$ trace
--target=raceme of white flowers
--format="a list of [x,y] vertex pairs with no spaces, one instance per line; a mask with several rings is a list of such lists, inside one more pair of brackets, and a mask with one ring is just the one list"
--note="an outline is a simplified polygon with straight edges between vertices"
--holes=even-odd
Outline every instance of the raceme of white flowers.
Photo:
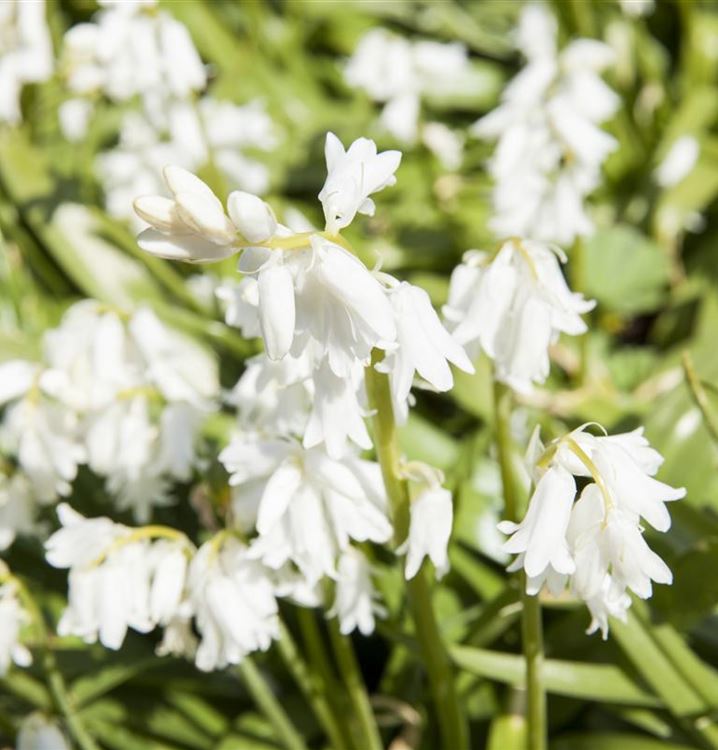
[[583,334],[587,328],[580,315],[591,310],[596,304],[569,290],[558,262],[565,259],[559,251],[538,241],[511,239],[501,245],[495,254],[470,250],[452,273],[448,301],[442,312],[452,328],[454,338],[472,354],[483,351],[494,361],[495,376],[519,392],[528,392],[534,383],[542,383],[549,374],[549,346],[556,341],[560,333],[575,335]]
[[172,483],[189,481],[197,464],[196,441],[203,418],[212,410],[220,392],[216,364],[209,354],[192,340],[166,327],[149,309],[141,308],[129,316],[88,299],[69,308],[58,328],[49,330],[44,337],[44,357],[41,363],[14,359],[0,364],[0,404],[6,407],[0,427],[0,448],[10,461],[0,475],[0,545],[7,547],[17,532],[28,532],[34,527],[35,507],[69,495],[80,465],[87,464],[94,473],[106,479],[107,488],[116,499],[118,509],[130,509],[141,522],[149,519],[153,506],[170,502]]
[[[652,583],[671,584],[673,575],[667,565],[648,545],[643,534],[645,522],[656,531],[667,532],[671,522],[665,503],[683,498],[685,489],[672,487],[653,478],[664,459],[650,446],[641,429],[615,435],[592,436],[584,425],[546,447],[542,445],[537,430],[531,440],[527,460],[535,487],[524,519],[519,524],[504,520],[498,527],[511,537],[504,545],[504,551],[518,555],[508,570],[524,569],[526,576],[526,591],[536,595],[545,584],[553,595],[559,595],[567,586],[572,594],[585,602],[592,616],[589,633],[599,630],[607,637],[609,616],[624,620],[631,603],[629,591],[644,599],[652,595]],[[588,480],[579,493],[576,478]]]
[[525,5],[516,34],[517,45],[528,63],[504,90],[500,106],[476,122],[471,131],[479,137],[498,142],[488,168],[494,180],[492,229],[498,237],[516,236],[568,246],[578,237],[592,233],[593,225],[584,200],[599,184],[602,163],[617,146],[616,140],[598,126],[612,117],[618,106],[619,98],[598,75],[613,62],[613,52],[608,45],[594,39],[575,39],[559,52],[557,48],[557,22],[544,5]]
[[15,124],[21,121],[20,96],[24,84],[41,82],[49,78],[53,70],[53,54],[52,43],[46,19],[46,10],[44,0],[29,2],[22,0],[7,0],[0,4],[0,123],[5,122]]
[[[373,445],[364,420],[368,416],[363,377],[375,349],[385,354],[377,370],[387,373],[398,415],[405,418],[415,377],[425,387],[446,391],[454,384],[449,362],[471,373],[474,369],[465,352],[441,323],[425,291],[378,271],[370,271],[350,250],[340,233],[359,214],[374,215],[373,194],[393,184],[401,156],[397,151],[378,153],[374,142],[361,137],[346,149],[331,132],[326,138],[327,179],[319,195],[326,221],[325,231],[294,231],[278,222],[271,208],[257,196],[239,190],[229,194],[226,209],[205,183],[179,166],[164,169],[169,196],[138,197],[134,205],[140,217],[152,226],[139,235],[140,247],[158,256],[192,262],[212,262],[241,252],[238,267],[245,275],[239,284],[222,286],[228,321],[240,328],[245,336],[262,336],[266,352],[251,359],[228,400],[237,408],[237,432],[219,457],[228,472],[231,489],[230,522],[250,541],[241,558],[274,579],[281,579],[280,591],[302,604],[321,602],[320,582],[327,578],[334,582],[335,594],[333,609],[343,631],[370,632],[381,608],[371,582],[371,567],[359,544],[388,544],[394,535],[379,464],[359,456]],[[412,484],[416,489],[408,537],[399,549],[407,555],[406,575],[415,576],[425,556],[431,559],[439,576],[448,568],[446,552],[452,519],[451,493],[441,487],[442,478],[427,469]],[[227,661],[217,646],[217,665]]]
[[464,137],[439,122],[420,123],[421,97],[445,90],[449,80],[455,86],[470,68],[466,48],[460,43],[442,43],[428,40],[413,42],[379,27],[363,35],[344,70],[345,81],[352,87],[362,89],[374,101],[384,104],[380,119],[381,126],[402,144],[410,146],[419,140],[436,155],[447,169],[457,169],[461,164]]

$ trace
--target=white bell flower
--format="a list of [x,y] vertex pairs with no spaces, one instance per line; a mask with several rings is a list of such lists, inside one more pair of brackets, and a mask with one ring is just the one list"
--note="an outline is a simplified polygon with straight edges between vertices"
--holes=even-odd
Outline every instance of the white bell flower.
[[101,642],[107,649],[120,649],[129,627],[144,634],[159,624],[164,625],[181,613],[187,572],[186,558],[193,548],[178,534],[178,540],[153,542],[139,531],[114,522],[106,517],[87,519],[64,503],[58,506],[58,516],[62,525],[45,543],[46,559],[53,567],[69,569],[68,584],[68,605],[58,624],[58,634],[79,636],[87,643]]
[[15,456],[20,468],[32,485],[37,500],[41,502],[51,502],[59,496],[67,496],[71,491],[71,486],[77,474],[78,466],[85,461],[85,451],[79,440],[79,422],[77,415],[53,398],[58,379],[55,373],[38,371],[37,378],[21,399],[9,406],[0,429],[0,442],[6,451]]
[[387,542],[392,536],[392,528],[387,515],[386,499],[379,465],[347,455],[341,460],[332,459],[319,447],[306,450],[292,440],[264,439],[245,435],[236,437],[219,456],[230,475],[230,484],[239,488],[234,504],[250,506],[235,510],[236,515],[247,518],[254,508],[258,535],[250,549],[250,555],[276,571],[291,560],[312,584],[325,575],[336,577],[337,556],[353,541]]
[[[571,591],[586,603],[593,617],[588,632],[602,631],[603,637],[607,636],[609,615],[623,619],[630,604],[627,589],[642,598],[651,597],[653,583],[670,584],[673,576],[666,563],[647,545],[640,522],[642,516],[658,530],[666,531],[671,523],[664,502],[683,498],[686,490],[672,487],[653,478],[663,460],[644,437],[641,430],[610,436],[595,436],[587,432],[585,425],[543,448],[535,433],[528,454],[532,474],[537,481],[526,516],[520,524],[501,522],[500,530],[513,536],[504,544],[504,550],[518,555],[509,570],[524,569],[527,577],[526,591],[535,596],[546,583],[552,594],[559,595],[568,583]],[[589,479],[576,502],[576,476]]]
[[135,212],[152,227],[139,234],[138,243],[143,250],[160,257],[191,262],[212,262],[221,260],[236,253],[239,249],[234,243],[236,239],[236,229],[225,213],[222,204],[207,185],[194,175],[181,167],[169,166],[164,169],[164,179],[173,197],[149,196],[137,198],[134,203]]
[[273,582],[262,565],[248,556],[246,547],[233,537],[227,537],[218,544],[216,539],[205,543],[198,551],[191,564],[189,578],[190,595],[201,640],[196,653],[196,665],[202,672],[220,669],[230,664],[237,664],[248,654],[258,650],[267,650],[273,641],[279,637],[279,622]]
[[359,402],[359,394],[363,389],[363,368],[359,363],[348,377],[339,377],[333,373],[327,361],[321,363],[313,373],[313,405],[304,433],[303,444],[305,448],[311,448],[324,443],[330,458],[339,459],[347,452],[347,439],[351,440],[355,445],[366,450],[373,446],[364,421],[364,414]]
[[355,140],[346,151],[334,133],[329,132],[326,137],[325,154],[328,176],[318,197],[323,207],[327,231],[335,233],[349,225],[357,213],[372,216],[376,208],[370,195],[394,184],[396,180],[394,174],[399,166],[402,154],[398,151],[389,151],[378,153],[374,141],[364,138]]
[[71,750],[71,746],[60,726],[58,721],[40,713],[33,713],[23,719],[17,734],[16,750]]
[[525,392],[531,389],[531,383],[543,383],[549,372],[548,347],[563,333],[576,336],[586,331],[586,326],[579,315],[592,309],[596,303],[584,299],[582,295],[570,291],[562,274],[556,252],[541,243],[516,239],[505,242],[493,260],[485,253],[469,252],[452,274],[448,302],[444,309],[445,318],[454,325],[453,337],[473,351],[482,350],[495,361],[496,377],[518,391]]
[[443,326],[431,303],[429,296],[424,290],[407,282],[402,282],[390,290],[389,297],[393,308],[396,327],[396,345],[390,349],[376,369],[389,374],[393,399],[398,415],[405,419],[408,410],[407,401],[416,373],[438,391],[449,391],[453,386],[453,377],[449,363],[468,373],[474,373],[473,366],[463,348]]
[[367,636],[375,631],[375,618],[385,616],[386,610],[378,601],[378,595],[371,581],[371,570],[369,562],[361,552],[352,546],[342,553],[338,563],[335,596],[334,603],[327,616],[338,618],[341,634],[348,635],[357,629],[363,635]]
[[20,102],[21,91],[25,84],[45,81],[51,76],[53,68],[53,52],[51,38],[46,18],[46,8],[44,0],[29,2],[21,0],[9,0],[0,5],[0,122],[19,123],[22,117]]
[[7,580],[8,572],[7,567],[0,560],[0,580],[6,580],[0,586],[0,676],[4,676],[12,663],[20,667],[28,667],[32,662],[32,656],[29,650],[21,642],[21,629],[30,622],[30,616],[23,606],[18,595],[17,585],[12,579]]
[[453,521],[453,505],[451,492],[441,486],[443,475],[430,467],[422,467],[419,475],[413,479],[420,482],[420,488],[410,505],[410,522],[408,536],[404,543],[398,548],[397,553],[406,555],[406,560],[404,573],[407,580],[413,578],[419,571],[426,556],[433,562],[437,578],[443,577],[449,569],[448,547]]
[[296,331],[299,344],[306,347],[304,336],[309,338],[317,361],[326,358],[333,373],[341,378],[349,376],[357,360],[367,365],[373,347],[384,348],[397,337],[393,310],[385,290],[377,279],[355,256],[325,238],[316,235],[311,238],[312,250],[302,258],[296,277]]

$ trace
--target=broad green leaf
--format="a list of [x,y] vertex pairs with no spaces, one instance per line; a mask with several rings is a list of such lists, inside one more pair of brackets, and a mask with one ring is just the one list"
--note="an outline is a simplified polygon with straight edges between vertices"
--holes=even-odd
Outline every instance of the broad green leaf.
[[[659,706],[661,701],[617,666],[608,664],[596,664],[548,659],[544,663],[543,676],[547,692],[576,698],[609,703],[624,703],[643,706]],[[523,656],[461,646],[454,646],[449,650],[454,661],[461,668],[478,675],[516,686],[522,685],[525,678],[525,664]]]
[[94,673],[80,676],[71,684],[71,690],[77,706],[81,707],[96,700],[110,691],[148,669],[161,663],[157,657],[145,657],[134,661],[124,660],[119,663],[114,663],[104,667]]
[[586,295],[597,300],[600,312],[611,311],[626,315],[631,315],[656,309],[663,301],[669,278],[670,265],[667,258],[659,246],[633,227],[625,225],[619,225],[612,228],[599,231],[585,242],[585,261]]

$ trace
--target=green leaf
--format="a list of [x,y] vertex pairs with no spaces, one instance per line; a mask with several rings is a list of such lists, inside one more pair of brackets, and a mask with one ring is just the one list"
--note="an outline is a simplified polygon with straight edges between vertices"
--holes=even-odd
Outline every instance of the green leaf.
[[590,735],[574,734],[566,735],[551,743],[551,750],[695,750],[695,747],[668,742],[662,739],[657,739],[622,733],[609,733],[601,734],[591,733]]
[[626,622],[612,621],[611,626],[612,637],[616,640],[627,658],[660,698],[673,715],[681,717],[699,714],[707,710],[706,703],[669,660],[660,645],[654,640],[648,627],[642,622],[634,611],[629,610]]
[[[659,706],[661,701],[617,666],[606,664],[596,664],[548,659],[544,663],[543,674],[547,692],[582,699],[611,703],[623,703],[644,706]],[[524,683],[525,667],[523,656],[461,646],[450,647],[450,653],[456,665],[470,672],[515,686],[520,686]]]
[[586,292],[589,297],[595,298],[602,309],[625,315],[631,315],[657,309],[664,299],[669,279],[670,265],[665,253],[650,239],[634,228],[626,225],[620,225],[609,229],[601,230],[585,242],[585,264]]
[[83,675],[75,680],[71,686],[71,690],[78,707],[89,704],[137,675],[154,666],[158,666],[162,662],[155,656],[142,658],[132,661],[124,660],[120,663],[113,663],[89,675]]

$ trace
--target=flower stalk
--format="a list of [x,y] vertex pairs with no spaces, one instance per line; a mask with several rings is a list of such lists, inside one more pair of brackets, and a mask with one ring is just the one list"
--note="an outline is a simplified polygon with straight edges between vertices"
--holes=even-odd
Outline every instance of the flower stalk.
[[[527,593],[525,577],[522,573],[521,580],[522,623],[522,642],[526,668],[526,682],[527,700],[526,715],[528,727],[528,750],[547,750],[546,695],[542,672],[544,655],[541,610],[538,595],[532,596]],[[512,464],[512,448],[510,430],[510,422],[512,403],[512,392],[498,381],[494,381],[494,398],[496,442],[504,495],[505,517],[512,522],[517,520],[518,491],[516,486]]]
[[[417,575],[407,583],[409,603],[416,629],[416,635],[426,667],[442,739],[441,746],[455,750],[462,750],[469,747],[468,725],[458,700],[451,664],[433,608],[426,568],[422,566]],[[366,368],[366,385],[369,404],[373,412],[374,443],[384,480],[395,531],[395,544],[401,544],[408,534],[410,501],[407,481],[402,478],[400,468],[400,452],[388,376],[375,370],[375,366],[383,357],[383,352],[374,349],[370,366]]]

